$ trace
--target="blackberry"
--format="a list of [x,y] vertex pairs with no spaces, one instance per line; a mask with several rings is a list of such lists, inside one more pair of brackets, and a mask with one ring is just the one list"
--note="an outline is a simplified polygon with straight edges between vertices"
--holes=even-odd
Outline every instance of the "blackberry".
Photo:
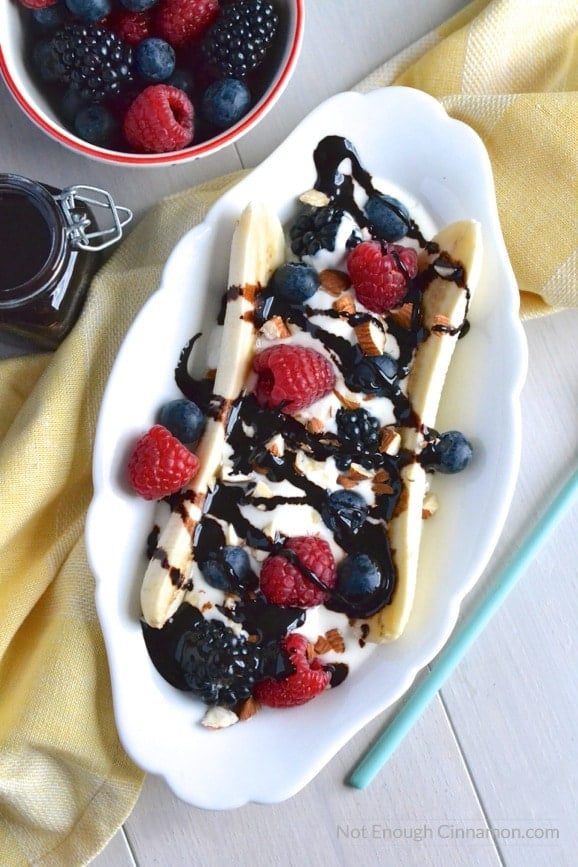
[[187,688],[208,705],[217,705],[225,707],[232,707],[250,696],[256,682],[262,678],[262,662],[254,644],[250,643],[242,636],[238,636],[220,620],[206,620],[200,615],[196,622],[190,624],[180,637],[175,648],[176,661],[182,672]]
[[370,469],[375,467],[381,461],[377,452],[380,436],[380,424],[378,419],[373,416],[365,409],[351,410],[341,408],[337,411],[336,418],[337,429],[340,440],[339,452],[335,456],[336,464],[339,470],[344,471],[348,470],[352,462],[356,462]]
[[77,90],[84,101],[99,102],[109,97],[118,95],[125,86],[132,82],[132,48],[107,28],[89,24],[71,24],[65,26],[54,35],[50,41],[50,45],[63,70],[62,81]]
[[337,412],[336,417],[337,429],[342,438],[357,445],[360,450],[374,451],[378,446],[380,434],[380,421],[365,409],[349,410],[340,407]]
[[[305,210],[298,216],[290,230],[291,249],[299,258],[307,255],[313,256],[322,249],[333,251],[335,247],[335,242],[344,214],[343,210],[332,205]],[[350,237],[346,243],[346,247],[354,247],[360,239],[353,230]]]
[[202,52],[206,60],[225,75],[235,78],[243,78],[260,66],[277,32],[278,18],[272,3],[261,0],[237,0],[223,8],[218,20],[209,28],[202,42]]

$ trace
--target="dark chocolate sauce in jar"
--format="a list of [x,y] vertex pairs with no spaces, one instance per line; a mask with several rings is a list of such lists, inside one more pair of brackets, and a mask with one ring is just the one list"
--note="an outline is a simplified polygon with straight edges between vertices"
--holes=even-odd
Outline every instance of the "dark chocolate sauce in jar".
[[[100,251],[121,238],[123,226],[133,217],[129,210],[115,205],[107,192],[88,187],[72,187],[62,190],[14,174],[0,174],[0,328],[26,338],[42,348],[55,349],[70,331],[80,312],[93,274],[98,264]],[[113,226],[99,231],[92,206],[105,207],[112,215]]]

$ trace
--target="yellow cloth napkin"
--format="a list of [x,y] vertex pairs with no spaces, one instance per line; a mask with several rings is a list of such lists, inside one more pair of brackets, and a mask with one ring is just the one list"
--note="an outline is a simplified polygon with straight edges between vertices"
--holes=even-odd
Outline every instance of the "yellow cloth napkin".
[[[180,236],[203,218],[208,207],[241,176],[237,173],[167,199],[151,211],[95,278],[82,316],[73,332],[56,353],[0,362],[0,863],[5,867],[28,864],[70,867],[90,861],[107,842],[133,808],[143,777],[123,752],[115,731],[105,651],[93,603],[94,584],[86,559],[82,529],[91,494],[90,463],[95,424],[103,389],[122,337],[145,300],[157,286],[164,261]],[[500,215],[522,293],[524,315],[532,315],[578,304],[576,281],[576,89],[576,32],[578,13],[574,0],[492,0],[477,0],[449,22],[382,67],[360,85],[361,90],[396,82],[421,88],[440,98],[449,113],[470,123],[484,138],[494,166]]]
[[362,91],[393,84],[415,87],[437,97],[450,115],[467,123],[480,134],[489,153],[495,180],[497,201],[503,233],[520,290],[522,317],[527,318],[578,305],[578,232],[577,219],[578,185],[578,3],[574,0],[476,0],[442,26],[427,35],[375,71],[357,87]]

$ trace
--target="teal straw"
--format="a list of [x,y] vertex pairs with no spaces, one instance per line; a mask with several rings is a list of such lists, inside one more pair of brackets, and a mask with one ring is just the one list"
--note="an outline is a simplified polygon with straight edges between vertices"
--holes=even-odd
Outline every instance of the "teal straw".
[[399,711],[353,770],[346,782],[355,788],[363,789],[373,780],[432,699],[443,685],[497,610],[548,536],[565,513],[578,489],[578,469],[575,469],[569,480],[563,487],[492,585],[479,605],[466,619],[463,624],[454,634],[439,654],[426,675]]

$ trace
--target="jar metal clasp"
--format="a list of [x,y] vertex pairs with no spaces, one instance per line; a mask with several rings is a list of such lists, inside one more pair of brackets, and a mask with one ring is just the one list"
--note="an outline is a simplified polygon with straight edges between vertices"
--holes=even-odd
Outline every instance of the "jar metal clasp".
[[[76,249],[93,252],[102,250],[118,242],[122,237],[123,228],[132,220],[133,215],[131,210],[123,206],[116,205],[111,195],[106,191],[96,187],[81,185],[74,185],[64,189],[53,196],[62,210],[66,221],[68,236],[71,243]],[[108,224],[104,228],[93,227],[90,219],[85,210],[78,206],[78,201],[93,207],[107,210]]]

